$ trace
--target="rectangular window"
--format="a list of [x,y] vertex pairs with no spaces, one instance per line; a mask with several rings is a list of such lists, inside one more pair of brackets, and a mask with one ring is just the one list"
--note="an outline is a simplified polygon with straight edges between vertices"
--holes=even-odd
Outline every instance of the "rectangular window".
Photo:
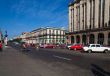
[[79,29],[77,30],[80,30],[80,5],[79,8]]
[[104,27],[104,23],[105,19],[104,16],[105,18],[105,0],[103,0],[103,4],[102,11],[102,27]]
[[49,36],[51,34],[51,30],[49,28]]
[[91,29],[92,21],[92,1],[90,1],[90,24],[89,29]]
[[87,3],[85,3],[85,29],[87,29]]
[[56,30],[56,35],[58,35],[58,30]]
[[83,25],[83,31],[84,29],[84,4],[82,5],[83,11],[83,21],[82,19]]
[[91,47],[95,47],[95,45],[91,45]]
[[101,0],[99,0],[99,18],[98,23],[99,21],[98,25],[99,23],[99,27],[100,29],[100,24],[101,12]]
[[72,31],[72,8],[71,10],[71,33]]
[[95,28],[95,0],[93,0],[93,28]]
[[96,47],[100,47],[100,45],[96,45]]

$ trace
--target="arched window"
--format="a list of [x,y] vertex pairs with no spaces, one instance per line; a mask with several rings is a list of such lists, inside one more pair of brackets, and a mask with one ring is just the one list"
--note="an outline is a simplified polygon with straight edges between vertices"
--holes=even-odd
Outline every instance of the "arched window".
[[95,38],[94,34],[90,34],[89,41],[90,44],[94,44],[95,40]]
[[76,43],[78,43],[79,45],[80,41],[80,36],[78,34],[76,37]]
[[74,36],[71,36],[71,43],[74,43]]
[[86,45],[87,39],[86,35],[82,35],[82,44],[85,45]]
[[103,46],[104,40],[104,34],[103,33],[99,33],[98,36],[98,44],[102,44]]

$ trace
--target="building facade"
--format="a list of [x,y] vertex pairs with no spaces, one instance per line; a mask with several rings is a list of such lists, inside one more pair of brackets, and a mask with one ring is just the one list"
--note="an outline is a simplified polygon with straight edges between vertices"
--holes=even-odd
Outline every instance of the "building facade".
[[74,0],[74,2],[70,3],[69,6],[69,33],[67,33],[67,43],[77,43],[84,44],[97,43],[105,45],[110,45],[110,0]]
[[53,44],[62,43],[66,43],[65,40],[66,40],[65,35],[65,30],[64,29],[54,28],[47,27],[45,28],[40,28],[32,31],[26,34],[26,38],[25,38],[27,43],[40,44]]

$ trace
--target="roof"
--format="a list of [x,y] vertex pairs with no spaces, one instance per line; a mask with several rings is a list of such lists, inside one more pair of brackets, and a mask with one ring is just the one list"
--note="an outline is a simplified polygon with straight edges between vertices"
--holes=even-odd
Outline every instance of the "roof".
[[51,27],[43,27],[36,29],[30,32],[32,32],[42,30],[49,29],[60,30],[62,30],[67,31],[63,28],[59,28]]
[[75,0],[71,2],[70,1],[69,6],[75,5],[73,4],[78,3],[82,0]]

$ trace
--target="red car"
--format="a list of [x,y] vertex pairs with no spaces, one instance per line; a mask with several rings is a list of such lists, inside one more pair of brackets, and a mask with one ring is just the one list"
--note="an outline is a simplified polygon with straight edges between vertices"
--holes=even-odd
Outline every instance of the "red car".
[[2,51],[2,43],[0,41],[0,51]]
[[55,48],[56,46],[52,44],[48,44],[44,47],[47,48]]
[[83,45],[81,44],[77,44],[73,45],[69,48],[72,50],[82,50],[83,49]]

